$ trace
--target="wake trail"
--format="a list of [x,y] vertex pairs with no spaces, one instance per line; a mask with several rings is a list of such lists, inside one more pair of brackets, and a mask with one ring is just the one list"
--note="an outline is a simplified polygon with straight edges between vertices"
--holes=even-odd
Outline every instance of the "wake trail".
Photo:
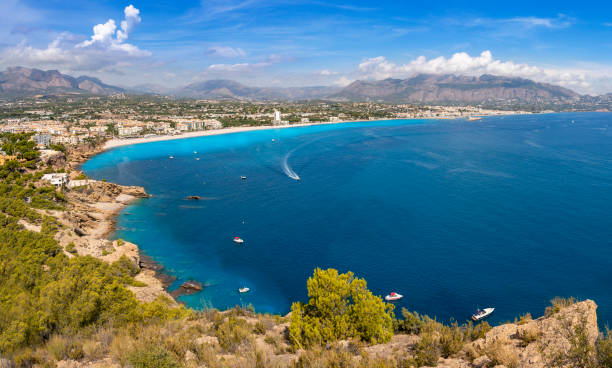
[[301,180],[300,176],[290,167],[288,161],[292,154],[296,151],[307,145],[311,144],[327,137],[323,136],[303,143],[293,149],[286,154],[283,158],[281,166],[284,173],[290,178],[297,181]]
[[282,166],[283,172],[290,178],[296,180],[300,180],[300,178],[298,174],[289,166],[288,161],[288,160],[291,155],[297,148],[296,148],[285,155],[283,159]]

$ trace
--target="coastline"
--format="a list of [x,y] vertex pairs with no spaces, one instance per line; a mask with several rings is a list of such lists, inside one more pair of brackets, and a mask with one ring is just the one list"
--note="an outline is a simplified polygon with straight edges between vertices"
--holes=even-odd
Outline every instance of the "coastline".
[[[208,130],[189,132],[177,135],[166,135],[149,137],[120,139],[114,138],[106,142],[105,143],[102,149],[103,151],[123,146],[155,142],[174,140],[191,138],[229,134],[261,130],[284,129],[288,128],[305,127],[317,125],[343,124],[369,121],[371,120],[352,120],[350,121],[314,123],[302,123],[287,125],[273,125],[251,126],[245,126],[224,128],[212,130]],[[378,119],[373,121],[392,120],[408,120],[406,119]]]
[[[268,130],[294,128],[324,125],[335,125],[351,123],[385,121],[412,120],[448,120],[467,119],[471,116],[438,117],[428,116],[429,117],[407,118],[383,118],[371,120],[362,119],[332,122],[319,122],[299,123],[283,125],[240,126],[224,128],[212,130],[195,131],[174,135],[158,135],[149,137],[129,138],[122,139],[118,138],[114,138],[107,141],[97,154],[107,150],[119,147],[140,144],[200,137],[220,135],[262,130]],[[513,112],[505,114],[477,115],[480,118],[495,116],[524,115],[529,113],[521,111],[519,112]]]

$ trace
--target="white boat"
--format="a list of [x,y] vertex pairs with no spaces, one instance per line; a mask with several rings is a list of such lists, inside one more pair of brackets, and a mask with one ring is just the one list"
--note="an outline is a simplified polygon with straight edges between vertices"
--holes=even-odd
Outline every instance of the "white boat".
[[199,159],[201,158],[196,158],[197,161],[201,160]]
[[466,120],[471,121],[477,121],[483,119],[480,117],[471,116]]
[[483,319],[492,314],[495,309],[496,308],[485,308],[483,309],[477,309],[477,311],[472,315],[472,319],[475,321],[478,321]]
[[244,243],[244,240],[239,237],[234,237],[233,242],[234,240],[234,242],[239,244]]
[[246,293],[250,291],[250,288],[246,287],[243,287],[238,289],[239,293]]
[[169,158],[170,159],[174,159],[174,156],[170,155]]
[[248,178],[245,176],[241,176],[242,181],[243,180],[246,180]]
[[403,298],[403,295],[393,292],[389,293],[391,294],[385,296],[385,300],[390,301],[395,301],[400,299]]

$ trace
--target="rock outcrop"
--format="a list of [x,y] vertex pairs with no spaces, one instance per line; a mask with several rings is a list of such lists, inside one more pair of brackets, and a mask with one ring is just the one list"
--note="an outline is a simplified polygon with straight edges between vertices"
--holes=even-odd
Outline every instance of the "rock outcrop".
[[564,366],[569,352],[574,348],[571,341],[578,333],[584,333],[588,344],[592,346],[599,336],[596,311],[597,306],[592,300],[586,300],[564,308],[556,313],[533,320],[517,323],[504,324],[493,328],[487,333],[485,337],[465,345],[461,353],[461,358],[447,359],[440,359],[438,367],[458,368],[463,367],[483,368],[496,366],[542,368]]

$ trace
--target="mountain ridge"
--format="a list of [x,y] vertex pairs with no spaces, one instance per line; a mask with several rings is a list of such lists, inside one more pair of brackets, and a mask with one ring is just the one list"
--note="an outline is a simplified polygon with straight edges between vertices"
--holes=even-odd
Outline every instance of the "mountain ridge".
[[98,78],[83,75],[75,78],[69,75],[63,74],[56,70],[48,70],[46,71],[34,68],[28,68],[18,66],[10,67],[0,73],[0,94],[5,95],[25,96],[35,94],[52,94],[71,93],[86,94],[107,95],[124,92],[123,88],[112,86],[104,83]]
[[260,87],[248,86],[234,80],[220,79],[202,81],[175,88],[168,88],[162,85],[148,84],[132,87],[119,87],[106,84],[97,78],[87,76],[73,77],[54,70],[44,70],[16,66],[8,68],[0,74],[0,96],[24,96],[40,94],[81,94],[110,95],[119,93],[138,94],[152,94],[183,98],[259,101],[272,100],[310,100],[321,99],[337,101],[400,103],[479,103],[491,101],[508,100],[526,102],[560,100],[571,101],[584,96],[564,87],[516,77],[507,77],[485,74],[478,77],[448,74],[420,74],[404,79],[389,78],[375,81],[365,80],[357,80],[345,87],[316,86],[312,87]]
[[357,80],[330,97],[335,100],[354,101],[369,101],[403,103],[409,102],[413,103],[452,102],[476,103],[499,99],[529,101],[537,99],[549,100],[557,98],[571,99],[581,97],[578,93],[560,86],[537,82],[522,78],[497,76],[486,74],[476,77],[452,75],[419,74],[411,78],[405,79],[396,79],[390,78],[378,81],[367,81]]

